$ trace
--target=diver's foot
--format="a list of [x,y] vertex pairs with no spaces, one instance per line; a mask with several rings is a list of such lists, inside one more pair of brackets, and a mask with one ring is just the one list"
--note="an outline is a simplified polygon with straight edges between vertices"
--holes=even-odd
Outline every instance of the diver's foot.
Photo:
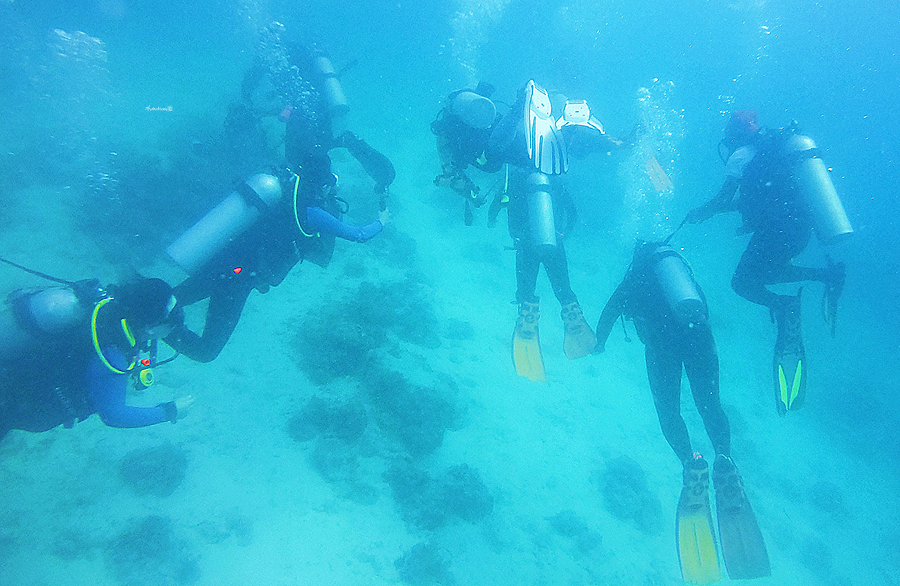
[[572,360],[585,357],[593,351],[598,343],[590,326],[585,320],[580,306],[576,300],[563,306],[561,310],[561,317],[564,323],[565,334],[564,339],[564,350],[568,359]]
[[719,454],[715,460],[713,470],[713,480],[716,491],[718,506],[732,512],[739,511],[744,505],[746,501],[742,480],[733,462],[729,457]]
[[772,314],[777,325],[778,339],[797,341],[796,344],[802,344],[802,325],[801,306],[802,286],[796,296],[788,296],[782,295],[778,296],[778,300],[772,308]]
[[708,503],[709,471],[709,465],[698,451],[690,458],[684,462],[683,475],[683,494],[686,500],[685,504],[691,508],[698,508],[704,506]]

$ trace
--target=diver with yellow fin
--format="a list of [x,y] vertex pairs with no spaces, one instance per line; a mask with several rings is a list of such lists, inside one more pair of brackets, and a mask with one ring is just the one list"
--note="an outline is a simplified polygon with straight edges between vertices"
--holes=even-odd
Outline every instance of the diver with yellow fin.
[[719,397],[719,364],[715,343],[709,323],[706,299],[685,259],[668,244],[664,242],[638,242],[625,277],[604,307],[596,328],[598,343],[595,352],[601,354],[618,317],[633,321],[639,337],[644,344],[648,379],[663,435],[683,465],[683,486],[676,515],[676,541],[683,579],[687,583],[704,585],[718,582],[721,577],[709,499],[709,465],[701,455],[693,450],[686,424],[681,414],[681,386],[682,370],[687,374],[694,401],[716,454],[713,477],[716,490],[717,514],[723,554],[731,578],[768,576],[768,555],[757,523],[730,455],[730,426]]
[[837,303],[843,289],[845,274],[844,264],[829,261],[825,268],[798,267],[790,261],[805,249],[814,230],[821,244],[832,244],[844,241],[854,232],[814,142],[799,132],[795,123],[779,130],[759,128],[756,111],[738,110],[733,113],[725,130],[725,137],[720,144],[720,154],[726,161],[726,179],[715,198],[687,213],[686,223],[699,223],[721,212],[740,211],[743,219],[742,233],[753,233],[734,274],[731,285],[738,294],[752,302],[767,307],[778,331],[774,354],[774,386],[777,410],[781,414],[797,409],[804,403],[808,372],[801,333],[800,295],[781,295],[768,290],[767,285],[818,280],[824,284],[824,317],[834,333]]
[[538,334],[539,300],[535,293],[540,266],[544,266],[560,306],[565,330],[564,349],[568,359],[577,359],[589,355],[597,342],[571,287],[563,239],[575,225],[575,205],[561,178],[569,166],[566,144],[553,116],[549,93],[531,80],[520,90],[517,101],[493,129],[486,152],[488,159],[508,163],[508,213],[509,231],[515,245],[517,286],[516,301],[519,307],[519,314],[513,334],[512,353],[518,375],[537,381],[546,380]]

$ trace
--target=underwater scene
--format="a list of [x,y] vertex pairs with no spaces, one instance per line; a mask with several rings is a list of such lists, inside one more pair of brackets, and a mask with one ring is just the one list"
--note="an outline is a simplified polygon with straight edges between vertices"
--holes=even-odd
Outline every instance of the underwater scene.
[[199,0],[191,3],[138,0],[0,0],[0,469],[0,586],[595,585],[655,586],[741,582],[763,586],[900,586],[900,337],[898,220],[900,93],[900,4],[886,0],[726,0],[647,2],[636,0]]

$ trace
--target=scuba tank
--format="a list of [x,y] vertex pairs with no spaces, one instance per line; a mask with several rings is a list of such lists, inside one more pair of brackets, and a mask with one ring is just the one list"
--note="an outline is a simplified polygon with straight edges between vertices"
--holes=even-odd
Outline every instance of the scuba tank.
[[707,309],[691,270],[684,258],[672,248],[667,246],[659,246],[651,254],[649,262],[667,304],[677,322],[682,325],[691,325],[704,322],[707,316]]
[[20,357],[23,351],[40,346],[43,335],[53,335],[61,333],[75,326],[86,318],[87,310],[73,290],[67,287],[50,287],[42,289],[22,289],[11,292],[7,300],[8,305],[0,314],[0,360],[8,360]]
[[473,91],[467,90],[461,90],[452,95],[449,101],[449,111],[467,126],[476,129],[489,129],[493,124],[496,117],[496,107],[490,99]]
[[325,99],[332,122],[333,128],[342,126],[338,121],[349,113],[350,108],[330,58],[323,50],[316,49],[313,55],[313,68],[321,77],[320,89]]
[[803,135],[792,133],[785,141],[782,147],[785,156],[792,161],[792,175],[811,216],[817,237],[823,244],[832,244],[844,241],[853,233],[853,229],[823,161],[818,156],[818,149],[812,139]]
[[279,180],[271,174],[256,174],[241,184],[219,204],[175,241],[167,247],[166,251],[172,259],[192,275],[203,268],[208,261],[238,236],[255,223],[261,214],[281,200],[282,192]]
[[550,179],[546,174],[536,171],[529,174],[526,179],[526,192],[528,211],[528,235],[532,246],[537,249],[552,248],[557,245],[557,235],[554,216],[553,201],[550,191]]

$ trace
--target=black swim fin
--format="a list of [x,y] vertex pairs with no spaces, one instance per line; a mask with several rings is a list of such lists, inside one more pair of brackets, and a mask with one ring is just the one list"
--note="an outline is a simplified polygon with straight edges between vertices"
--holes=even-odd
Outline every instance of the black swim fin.
[[771,575],[770,563],[763,537],[745,491],[741,477],[731,459],[721,454],[714,461],[713,480],[715,488],[717,516],[721,546],[727,572],[732,580],[761,578]]

